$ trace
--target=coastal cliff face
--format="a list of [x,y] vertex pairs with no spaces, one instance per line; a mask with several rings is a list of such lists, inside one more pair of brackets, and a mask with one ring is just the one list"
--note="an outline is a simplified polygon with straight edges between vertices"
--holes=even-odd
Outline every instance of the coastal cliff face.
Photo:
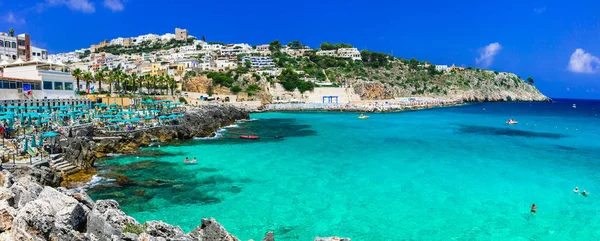
[[189,139],[196,137],[205,137],[212,136],[220,127],[232,124],[237,120],[248,119],[249,115],[247,111],[230,105],[210,104],[195,108],[188,109],[183,118],[178,125],[157,127],[144,130],[128,132],[114,133],[109,133],[98,130],[95,130],[94,135],[97,140],[93,147],[94,159],[106,156],[109,153],[119,153],[130,154],[134,152],[141,146],[147,146],[154,142],[165,142],[178,139],[180,140]]
[[[122,211],[115,200],[103,200],[93,201],[84,190],[68,190],[61,187],[56,189],[46,185],[52,185],[58,175],[47,168],[20,168],[10,172],[6,170],[0,171],[0,240],[5,241],[99,241],[193,241],[240,241],[219,223],[213,218],[202,218],[199,225],[189,233],[185,233],[179,226],[175,226],[159,221],[149,221],[142,224]],[[318,238],[314,241],[350,241],[350,239],[333,237],[329,238]],[[268,232],[262,241],[275,241],[274,232]]]
[[106,132],[93,127],[78,128],[72,131],[72,137],[67,137],[62,139],[58,142],[58,146],[64,154],[64,159],[78,167],[84,169],[92,167],[97,158],[105,157],[109,153],[114,153],[133,154],[140,146],[147,146],[154,142],[164,142],[179,139],[190,139],[194,137],[207,137],[213,135],[216,130],[223,126],[229,125],[238,120],[249,118],[248,111],[243,109],[228,105],[210,104],[188,109],[178,125],[157,127],[143,130],[128,132]]
[[348,75],[348,81],[358,95],[367,100],[388,99],[413,96],[420,97],[433,97],[467,101],[468,102],[493,101],[549,101],[548,97],[539,92],[533,84],[528,83],[515,74],[503,72],[496,72],[488,70],[474,69],[459,69],[443,72],[431,71],[427,69],[414,69],[399,61],[395,61],[385,68],[364,68],[362,72]]

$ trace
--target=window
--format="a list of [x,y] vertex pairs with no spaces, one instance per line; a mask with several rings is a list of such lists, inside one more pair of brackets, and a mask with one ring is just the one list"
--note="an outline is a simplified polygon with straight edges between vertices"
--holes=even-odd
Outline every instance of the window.
[[22,88],[23,83],[21,82],[17,82],[17,88]]
[[12,48],[16,48],[17,46],[16,47],[16,42],[12,42]]
[[10,42],[6,41],[5,40],[4,47],[5,47],[9,48],[10,46]]
[[25,40],[18,40],[18,45],[21,46],[25,46]]
[[50,90],[54,89],[52,87],[52,82],[50,81],[43,81],[43,89],[46,90]]
[[7,81],[2,81],[2,88],[4,89],[8,89],[9,87],[9,82]]
[[0,40],[0,47],[3,47],[4,45],[4,41]]
[[63,82],[54,82],[54,90],[63,90]]
[[67,82],[65,82],[65,90],[73,90],[73,83]]
[[16,82],[12,82],[12,80],[9,84],[9,88],[12,89],[16,89],[17,87]]

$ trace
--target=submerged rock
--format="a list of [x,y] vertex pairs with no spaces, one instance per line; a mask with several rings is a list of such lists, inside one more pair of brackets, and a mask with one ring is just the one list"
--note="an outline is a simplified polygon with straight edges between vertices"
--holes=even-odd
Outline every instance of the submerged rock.
[[274,238],[274,233],[272,232],[268,232],[265,236],[262,241],[272,241],[276,240]]

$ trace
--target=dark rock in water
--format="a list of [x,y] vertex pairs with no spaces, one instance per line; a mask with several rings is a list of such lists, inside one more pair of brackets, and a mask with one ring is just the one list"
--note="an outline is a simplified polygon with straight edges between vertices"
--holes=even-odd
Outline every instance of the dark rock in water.
[[189,233],[190,236],[197,240],[202,241],[211,241],[215,240],[224,241],[240,241],[238,239],[226,231],[224,227],[213,218],[208,219],[202,218],[202,225],[198,227]]
[[128,186],[133,185],[133,181],[132,181],[126,176],[122,175],[118,177],[117,176],[116,183],[122,186]]
[[110,240],[113,235],[120,235],[127,225],[139,225],[139,223],[134,219],[128,216],[119,208],[119,204],[113,200],[98,200],[93,210],[89,214],[87,218],[87,233],[92,234],[102,240]]
[[274,238],[274,233],[272,232],[268,232],[265,236],[262,241],[272,241],[276,240]]
[[138,189],[133,191],[134,195],[142,197],[146,195],[146,191],[142,189]]

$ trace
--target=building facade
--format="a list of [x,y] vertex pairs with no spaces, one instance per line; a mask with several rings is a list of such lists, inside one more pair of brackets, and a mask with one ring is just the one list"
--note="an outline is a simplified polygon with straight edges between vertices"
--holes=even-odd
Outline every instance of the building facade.
[[270,57],[264,57],[248,56],[244,56],[243,58],[242,56],[242,60],[241,64],[245,65],[245,64],[248,60],[251,64],[251,68],[271,68],[275,67],[275,65],[273,61]]
[[[46,98],[51,99],[66,99],[75,97],[75,80],[69,72],[64,72],[60,71],[65,65],[56,65],[43,61],[36,61],[24,62],[19,60],[11,64],[4,66],[3,73],[3,78],[8,78],[8,89],[19,94],[17,99],[42,99]],[[14,96],[11,95],[12,100]]]
[[0,59],[14,61],[20,59],[24,61],[28,61],[36,57],[39,59],[48,59],[47,50],[35,47],[31,45],[31,40],[29,34],[20,34],[16,36],[11,36],[6,33],[0,33]]
[[182,41],[187,40],[188,36],[188,31],[189,30],[185,29],[176,28],[175,31],[175,39],[179,41]]

